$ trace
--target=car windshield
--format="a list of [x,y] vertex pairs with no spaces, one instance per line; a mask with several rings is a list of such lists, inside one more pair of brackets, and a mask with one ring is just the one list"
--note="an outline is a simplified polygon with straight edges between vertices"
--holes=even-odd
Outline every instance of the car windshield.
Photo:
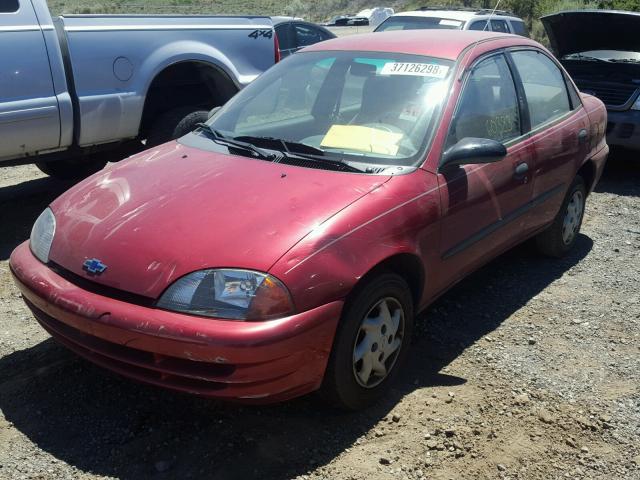
[[409,166],[419,163],[433,132],[443,101],[447,95],[453,62],[437,58],[391,53],[353,52],[309,52],[297,53],[266,72],[227,103],[208,123],[210,129],[228,138],[250,142],[269,148],[263,141],[282,145],[282,149],[296,149],[296,153],[313,153],[330,160]]
[[564,56],[563,60],[593,61],[618,62],[640,63],[640,52],[617,50],[593,50],[582,52],[569,54]]
[[413,16],[391,16],[374,30],[377,32],[383,31],[402,30],[427,29],[462,29],[463,25],[462,21],[451,19],[435,17]]

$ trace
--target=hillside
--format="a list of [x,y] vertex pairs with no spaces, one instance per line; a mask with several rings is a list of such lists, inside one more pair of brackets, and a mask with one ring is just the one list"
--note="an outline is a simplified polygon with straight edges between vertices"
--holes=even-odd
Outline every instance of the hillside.
[[546,36],[538,17],[555,11],[583,8],[601,8],[640,11],[640,0],[451,0],[392,0],[388,1],[376,0],[49,0],[49,6],[54,14],[74,13],[193,14],[262,15],[291,15],[300,16],[312,21],[321,22],[336,14],[355,13],[363,9],[378,6],[391,6],[397,11],[409,10],[424,6],[438,6],[455,5],[459,6],[506,9],[525,19],[533,38],[546,44]]

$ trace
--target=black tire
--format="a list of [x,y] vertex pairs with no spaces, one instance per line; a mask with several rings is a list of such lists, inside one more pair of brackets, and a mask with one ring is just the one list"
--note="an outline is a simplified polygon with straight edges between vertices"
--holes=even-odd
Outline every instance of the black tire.
[[[584,180],[578,174],[575,178],[567,192],[560,209],[553,222],[548,228],[535,237],[536,245],[539,251],[543,254],[551,257],[560,258],[570,251],[575,244],[579,233],[583,218],[586,198],[586,189]],[[571,229],[575,232],[568,241],[563,235],[563,228],[566,215],[570,215],[574,217],[569,211],[569,206],[575,194],[582,197],[582,205],[579,212],[579,218],[576,218],[575,228]]]
[[208,112],[204,110],[198,110],[197,107],[188,106],[186,107],[181,107],[171,110],[160,115],[153,124],[147,136],[146,147],[153,147],[180,137],[194,130],[197,123],[205,122],[208,118]]
[[[407,355],[413,329],[413,302],[409,287],[401,276],[391,273],[381,273],[360,287],[346,304],[337,330],[320,393],[332,405],[345,410],[356,410],[364,408],[378,401],[389,388],[397,376]],[[404,313],[402,337],[394,360],[391,353],[385,362],[391,361],[386,377],[380,378],[380,383],[366,387],[361,384],[361,380],[355,377],[358,363],[354,362],[354,352],[362,333],[360,327],[365,318],[382,300],[395,300],[394,305],[401,307]],[[379,354],[383,354],[382,347],[372,348],[370,352],[375,352],[380,348]],[[386,341],[385,331],[381,330]],[[396,333],[401,331],[399,327]]]
[[102,169],[106,165],[107,160],[100,158],[76,158],[78,159],[60,160],[45,162],[37,162],[36,165],[43,173],[60,180],[79,180],[85,178],[94,173]]

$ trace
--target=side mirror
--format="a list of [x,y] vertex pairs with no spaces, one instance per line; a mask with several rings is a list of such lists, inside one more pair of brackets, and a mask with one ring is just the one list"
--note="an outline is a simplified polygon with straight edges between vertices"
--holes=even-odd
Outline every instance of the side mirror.
[[210,119],[220,110],[221,106],[216,106],[218,107],[215,107],[208,112],[208,118],[206,119]]
[[483,138],[466,137],[450,147],[443,153],[439,167],[439,170],[447,166],[470,164],[476,164],[491,163],[499,161],[507,155],[507,149],[503,144],[494,140]]

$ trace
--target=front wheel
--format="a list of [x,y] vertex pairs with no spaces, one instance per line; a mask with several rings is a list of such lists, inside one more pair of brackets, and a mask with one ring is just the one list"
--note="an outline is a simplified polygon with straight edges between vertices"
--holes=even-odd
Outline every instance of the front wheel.
[[584,181],[581,176],[576,176],[569,189],[560,209],[553,223],[536,237],[536,243],[539,251],[544,254],[553,257],[561,257],[571,250],[577,239],[581,226],[584,214],[586,197],[586,189]]
[[413,329],[413,303],[409,287],[404,279],[396,274],[386,273],[379,275],[358,289],[353,298],[346,304],[333,346],[322,387],[321,394],[337,407],[349,410],[357,410],[370,405],[382,397],[387,391],[400,370],[407,353]]
[[159,145],[187,134],[195,129],[197,124],[206,122],[208,118],[208,112],[203,110],[198,110],[197,107],[180,107],[161,114],[152,125],[147,138],[146,146],[151,147]]

